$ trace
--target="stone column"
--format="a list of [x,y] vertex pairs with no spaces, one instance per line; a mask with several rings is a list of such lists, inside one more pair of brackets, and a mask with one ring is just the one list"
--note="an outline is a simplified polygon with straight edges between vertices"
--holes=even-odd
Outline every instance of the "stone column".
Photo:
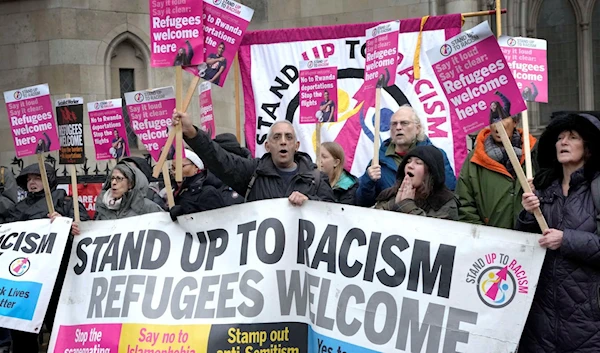
[[583,22],[579,24],[578,39],[578,54],[579,76],[579,80],[580,84],[579,89],[579,105],[581,110],[594,110],[594,83],[593,78],[594,74],[593,69],[593,50],[592,35],[589,22]]
[[[478,1],[476,0],[446,0],[445,5],[445,13],[448,14],[474,12],[479,10]],[[469,29],[482,22],[485,18],[477,17],[474,17],[465,19],[465,24],[462,29],[464,30]]]

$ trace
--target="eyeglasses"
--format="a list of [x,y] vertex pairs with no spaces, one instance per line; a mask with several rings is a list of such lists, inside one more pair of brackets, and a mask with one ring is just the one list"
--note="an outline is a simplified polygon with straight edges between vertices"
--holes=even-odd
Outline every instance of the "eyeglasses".
[[400,125],[404,128],[408,127],[409,126],[415,122],[411,121],[402,121],[398,122],[396,121],[391,123],[391,126],[396,127],[399,125]]
[[113,181],[117,181],[119,183],[125,180],[127,178],[120,176],[111,176],[111,179],[110,177],[111,182]]
[[[187,166],[190,166],[194,164],[192,163],[188,164],[182,164],[182,169]],[[176,167],[176,165],[174,164],[171,165],[171,170],[175,171]]]

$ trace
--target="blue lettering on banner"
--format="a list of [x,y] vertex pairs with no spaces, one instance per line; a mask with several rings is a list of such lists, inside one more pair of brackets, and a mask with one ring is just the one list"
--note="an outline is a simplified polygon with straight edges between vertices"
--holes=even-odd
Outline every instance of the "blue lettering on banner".
[[0,278],[0,315],[2,316],[28,320],[32,320],[34,315],[40,293],[41,292],[42,284],[37,282],[15,281]]
[[308,343],[309,341],[308,352],[311,353],[378,353],[378,352],[342,341],[331,338],[317,333],[309,326],[308,331]]

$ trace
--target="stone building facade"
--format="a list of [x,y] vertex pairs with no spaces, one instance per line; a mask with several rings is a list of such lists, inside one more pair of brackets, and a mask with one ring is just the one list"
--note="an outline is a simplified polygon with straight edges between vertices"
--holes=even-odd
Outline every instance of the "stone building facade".
[[[42,83],[49,83],[54,100],[69,95],[83,97],[86,102],[120,97],[127,91],[174,85],[174,69],[150,69],[148,0],[0,0],[0,92]],[[539,131],[547,122],[552,111],[563,110],[600,110],[600,0],[503,0],[501,5],[509,10],[503,17],[503,33],[515,36],[533,36],[548,40],[550,87],[550,104],[534,104],[531,108],[532,131]],[[256,11],[249,30],[329,25],[390,20],[440,14],[485,10],[493,8],[493,0],[242,0],[245,4]],[[232,72],[223,88],[215,87],[214,101],[217,132],[235,132],[234,80]],[[9,165],[15,156],[3,100],[0,114],[0,164]],[[86,128],[86,152],[91,164],[95,163],[90,130]],[[464,27],[469,27],[488,19],[494,28],[495,16],[468,18]],[[190,109],[194,116],[198,116],[198,102],[195,98]],[[133,154],[143,155],[143,145],[138,143],[139,148],[132,148]],[[191,77],[185,73],[184,90],[189,84]],[[31,157],[24,162],[34,162]]]

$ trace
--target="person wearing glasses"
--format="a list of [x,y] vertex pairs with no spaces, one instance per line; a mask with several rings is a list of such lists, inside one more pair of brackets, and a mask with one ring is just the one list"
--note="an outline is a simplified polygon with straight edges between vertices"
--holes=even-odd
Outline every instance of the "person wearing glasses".
[[[171,219],[176,220],[178,216],[225,207],[226,205],[223,199],[222,193],[213,186],[206,183],[207,177],[207,172],[202,161],[195,152],[185,149],[185,157],[182,162],[182,166],[183,182],[177,183],[177,187],[174,193],[175,206],[170,209]],[[171,169],[172,173],[176,172],[174,162]]]
[[145,197],[148,190],[148,181],[144,174],[131,162],[120,161],[113,169],[109,175],[96,202],[96,220],[109,220],[126,218],[156,212],[163,212],[162,208],[158,205]]
[[[61,189],[57,189],[58,183],[55,170],[50,164],[46,163],[45,167],[55,212],[50,214],[47,206],[45,193],[39,165],[35,163],[23,168],[16,180],[17,185],[27,192],[27,196],[11,208],[5,219],[6,223],[48,218],[54,219],[61,216],[74,218],[73,200]],[[61,289],[65,278],[73,240],[72,236],[69,236],[61,262],[44,321],[49,331],[51,331],[58,304]],[[11,330],[13,352],[39,352],[38,334],[23,331]],[[83,203],[79,203],[80,221],[88,221],[89,217]],[[78,223],[72,222],[71,235],[80,235]],[[16,189],[15,185],[11,185],[12,189]]]
[[[392,115],[390,123],[390,138],[384,141],[381,145],[379,152],[379,165],[372,165],[372,160],[369,164],[365,173],[359,180],[359,185],[356,195],[356,204],[365,207],[370,207],[375,205],[377,196],[384,190],[393,186],[396,182],[396,174],[400,164],[408,152],[413,148],[417,146],[422,146],[433,145],[425,133],[420,120],[414,109],[408,105],[403,105]],[[445,152],[441,150],[444,161],[445,184],[449,190],[454,190],[456,183],[456,179],[452,168]]]

